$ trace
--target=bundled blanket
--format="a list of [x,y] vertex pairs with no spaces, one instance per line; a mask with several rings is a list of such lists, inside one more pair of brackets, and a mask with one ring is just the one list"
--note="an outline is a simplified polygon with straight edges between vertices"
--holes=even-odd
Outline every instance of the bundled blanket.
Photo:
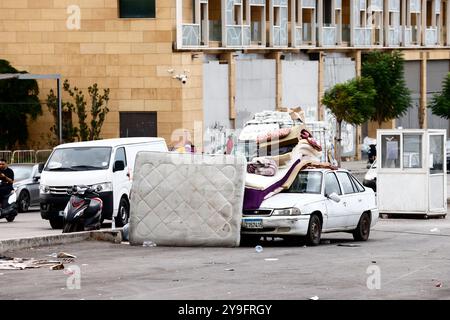
[[276,174],[278,166],[274,159],[264,158],[260,157],[262,158],[254,158],[247,166],[247,172],[259,175],[268,176],[273,176]]

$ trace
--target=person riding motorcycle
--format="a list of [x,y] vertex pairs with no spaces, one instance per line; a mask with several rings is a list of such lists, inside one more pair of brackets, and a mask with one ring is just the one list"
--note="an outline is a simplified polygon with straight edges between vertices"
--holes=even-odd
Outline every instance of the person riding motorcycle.
[[9,196],[13,190],[14,176],[14,172],[12,169],[8,168],[7,163],[5,159],[0,159],[0,202],[1,208],[6,208],[8,205],[8,200]]

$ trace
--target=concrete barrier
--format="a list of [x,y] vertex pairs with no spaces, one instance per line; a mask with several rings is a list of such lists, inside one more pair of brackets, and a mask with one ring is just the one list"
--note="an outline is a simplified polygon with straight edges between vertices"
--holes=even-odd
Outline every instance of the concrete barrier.
[[68,233],[56,235],[42,236],[17,239],[0,240],[0,254],[8,251],[24,249],[34,247],[57,245],[84,241],[88,240],[112,242],[113,243],[121,243],[122,239],[122,234],[121,229],[117,229],[113,230],[88,231],[84,232]]

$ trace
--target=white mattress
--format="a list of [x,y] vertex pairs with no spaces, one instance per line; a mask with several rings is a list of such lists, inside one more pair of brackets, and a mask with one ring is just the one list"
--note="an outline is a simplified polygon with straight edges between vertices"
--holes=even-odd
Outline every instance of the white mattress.
[[223,246],[230,247],[239,245],[246,167],[246,159],[242,156],[237,157],[221,155],[217,156],[150,152],[141,152],[137,155],[131,195],[130,220],[130,244],[139,245],[146,241],[154,241],[157,245],[170,246]]

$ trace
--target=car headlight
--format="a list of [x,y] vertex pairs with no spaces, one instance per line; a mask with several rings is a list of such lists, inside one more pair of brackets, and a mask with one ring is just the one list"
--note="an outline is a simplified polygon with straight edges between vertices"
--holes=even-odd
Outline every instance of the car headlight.
[[50,190],[49,186],[45,185],[41,185],[39,186],[40,194],[50,194]]
[[273,211],[272,215],[279,216],[293,216],[300,215],[301,213],[301,211],[297,208],[287,208],[283,209],[277,209]]
[[92,188],[98,192],[109,192],[113,191],[112,188],[112,183],[108,182],[109,183],[105,183],[95,184],[90,187]]

